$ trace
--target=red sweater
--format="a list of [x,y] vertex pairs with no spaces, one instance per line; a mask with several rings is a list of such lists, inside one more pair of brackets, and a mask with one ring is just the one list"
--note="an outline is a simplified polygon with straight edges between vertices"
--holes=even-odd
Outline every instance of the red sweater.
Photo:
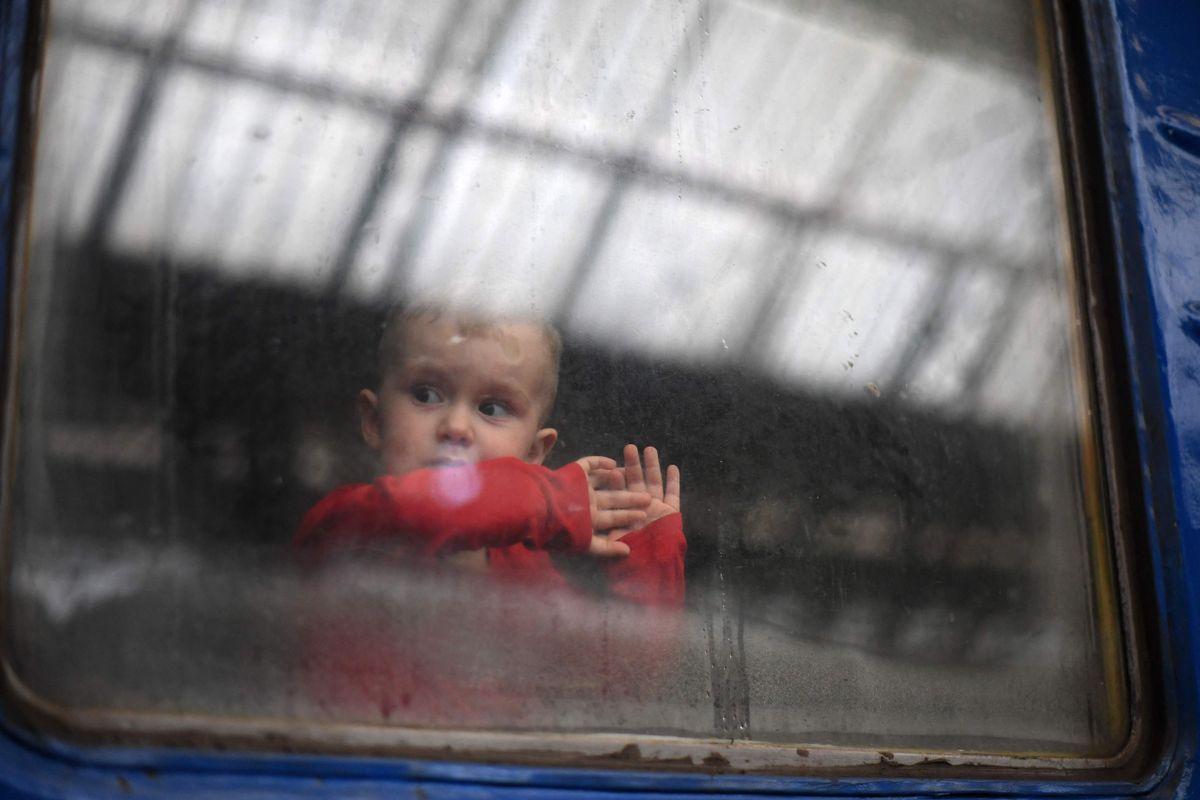
[[[461,467],[416,470],[405,475],[380,477],[374,483],[344,486],[330,493],[304,516],[293,544],[310,563],[316,563],[333,554],[357,550],[372,550],[398,556],[414,553],[426,557],[466,550],[487,549],[489,570],[499,577],[564,586],[564,579],[550,560],[549,551],[586,552],[592,534],[585,472],[573,463],[554,471],[513,458],[501,458]],[[611,594],[646,604],[680,606],[684,595],[683,559],[686,549],[680,515],[672,514],[624,537],[631,554],[604,564]]]
[[[466,550],[486,549],[488,575],[518,585],[520,597],[545,597],[547,602],[583,602],[580,613],[588,613],[587,601],[556,566],[550,553],[586,553],[592,535],[586,474],[576,463],[554,471],[510,457],[461,467],[425,469],[334,490],[304,516],[293,543],[304,562],[314,567],[342,554],[357,553],[400,563],[410,563]],[[511,674],[498,677],[492,685],[475,673],[455,673],[455,665],[436,655],[438,633],[475,625],[479,636],[499,632],[512,639],[511,652],[540,649],[570,672],[585,670],[601,656],[597,648],[608,647],[567,622],[548,643],[544,623],[526,620],[526,614],[498,608],[493,594],[490,607],[441,617],[427,636],[396,628],[397,622],[379,617],[379,609],[364,609],[362,614],[325,616],[312,620],[306,632],[310,678],[323,705],[333,705],[342,714],[389,717],[399,708],[401,717],[415,722],[438,723],[505,721],[519,718],[530,697],[553,696],[554,686],[518,696]],[[679,514],[672,514],[621,538],[630,548],[629,556],[599,562],[608,595],[664,611],[681,608],[684,596],[684,557],[686,546]],[[632,640],[617,648],[632,653],[622,659],[649,680],[667,664],[672,649],[661,629],[678,627],[672,616],[636,617]],[[657,625],[658,640],[641,641]],[[578,663],[567,669],[563,659]]]

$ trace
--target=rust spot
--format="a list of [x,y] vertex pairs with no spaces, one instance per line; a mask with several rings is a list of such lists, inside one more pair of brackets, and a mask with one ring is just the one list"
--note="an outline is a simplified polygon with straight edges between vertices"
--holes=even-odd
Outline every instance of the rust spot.
[[607,755],[606,757],[619,760],[632,761],[639,761],[643,758],[638,745],[631,743],[625,746],[619,750]]
[[913,766],[951,766],[951,764],[947,758],[925,758],[915,763]]
[[118,787],[121,792],[125,794],[132,794],[132,787],[128,780],[123,776],[117,776],[116,781]]
[[797,755],[803,758],[807,758],[810,754],[808,749],[801,748],[797,748],[796,751]]
[[895,760],[894,753],[887,751],[880,751],[880,764],[890,766],[898,766]]
[[726,768],[730,766],[730,763],[726,757],[715,751],[709,753],[709,755],[702,759],[702,764],[706,766],[713,767]]

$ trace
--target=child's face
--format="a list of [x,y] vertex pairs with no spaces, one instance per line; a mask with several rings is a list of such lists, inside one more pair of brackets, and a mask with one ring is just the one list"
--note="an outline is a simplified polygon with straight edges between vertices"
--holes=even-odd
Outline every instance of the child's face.
[[539,426],[544,408],[550,358],[542,331],[532,324],[512,323],[465,327],[449,315],[408,320],[401,362],[387,369],[378,394],[364,389],[358,397],[364,440],[381,454],[387,475],[400,475],[419,468],[471,463],[510,455],[539,465],[556,441],[557,431]]

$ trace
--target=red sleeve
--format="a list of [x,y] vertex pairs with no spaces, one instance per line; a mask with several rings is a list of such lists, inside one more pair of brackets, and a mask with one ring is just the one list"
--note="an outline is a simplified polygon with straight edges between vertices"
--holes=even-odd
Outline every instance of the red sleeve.
[[686,540],[683,533],[681,514],[675,513],[662,518],[641,529],[624,536],[621,540],[631,548],[627,557],[610,562],[605,566],[611,595],[646,605],[682,607],[684,599],[684,558],[686,551]]
[[292,545],[318,558],[340,550],[406,544],[426,555],[523,543],[534,548],[587,551],[592,533],[586,474],[576,463],[554,471],[510,457],[463,466],[420,469],[400,476],[384,476],[373,483],[341,487],[324,498],[304,516]]

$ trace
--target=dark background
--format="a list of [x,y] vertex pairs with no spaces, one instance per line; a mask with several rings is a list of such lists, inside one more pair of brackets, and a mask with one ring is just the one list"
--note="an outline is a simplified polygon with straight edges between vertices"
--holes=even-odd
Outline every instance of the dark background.
[[[733,368],[702,370],[589,347],[566,340],[554,423],[561,435],[552,466],[592,452],[616,457],[626,442],[659,446],[664,460],[682,467],[690,596],[698,599],[725,569],[743,614],[817,638],[825,631],[791,626],[804,610],[834,622],[841,609],[866,602],[878,608],[878,621],[857,644],[908,659],[969,659],[973,635],[984,619],[1004,618],[1017,627],[1038,613],[1039,594],[1031,590],[1033,541],[1041,531],[1034,465],[1043,443],[1000,426],[944,417],[865,391],[859,400],[812,394]],[[67,357],[53,364],[51,407],[40,409],[47,419],[114,427],[151,418],[162,422],[161,463],[135,465],[49,460],[53,492],[78,500],[62,508],[72,529],[101,541],[132,534],[245,552],[249,558],[283,559],[299,518],[323,493],[342,483],[371,480],[376,465],[359,435],[353,397],[374,382],[375,348],[386,311],[272,286],[228,281],[199,266],[98,259],[90,267],[57,274],[67,323],[57,345]],[[931,607],[955,612],[935,647],[905,652],[895,638],[906,616]],[[973,557],[962,550],[990,543],[1003,558]]]

